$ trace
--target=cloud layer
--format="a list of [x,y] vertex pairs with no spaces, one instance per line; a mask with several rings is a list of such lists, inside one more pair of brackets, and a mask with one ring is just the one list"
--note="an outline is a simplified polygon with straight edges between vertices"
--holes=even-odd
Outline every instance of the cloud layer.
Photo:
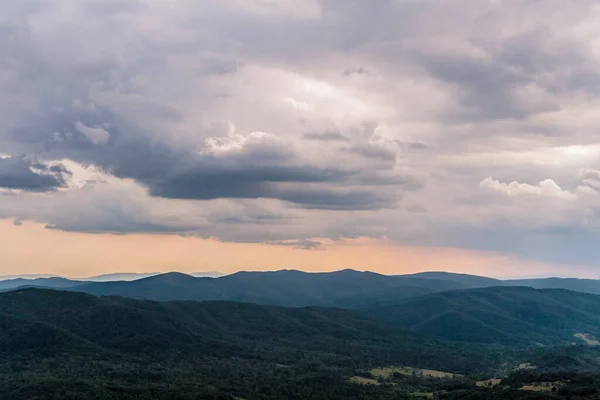
[[597,209],[600,188],[598,127],[600,98],[600,10],[593,1],[568,2],[404,0],[250,0],[225,2],[180,0],[6,0],[0,6],[0,109],[0,217],[41,222],[54,229],[78,232],[165,232],[218,238],[225,241],[276,243],[310,249],[319,247],[314,238],[384,237],[396,243],[494,250],[550,262],[591,264],[600,254],[592,243],[600,224]]

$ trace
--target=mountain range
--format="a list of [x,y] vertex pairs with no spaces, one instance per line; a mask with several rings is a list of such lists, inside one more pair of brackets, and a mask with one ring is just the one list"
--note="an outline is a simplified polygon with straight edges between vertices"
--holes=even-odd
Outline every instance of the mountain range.
[[328,273],[307,273],[291,269],[271,272],[242,272],[217,278],[196,277],[179,273],[160,274],[130,281],[85,282],[56,278],[8,281],[0,282],[0,290],[15,290],[2,284],[20,284],[19,289],[41,287],[91,294],[97,296],[114,296],[143,300],[168,301],[228,301],[287,307],[335,307],[355,310],[372,318],[412,331],[449,340],[476,343],[492,343],[530,345],[549,345],[559,343],[580,343],[588,338],[600,337],[600,296],[592,294],[600,289],[600,282],[591,280],[549,278],[532,280],[506,281],[471,275],[430,272],[408,275],[389,276],[368,272],[345,270]]
[[[28,287],[41,287],[77,291],[98,295],[108,295],[160,301],[181,300],[203,301],[208,300],[239,301],[263,304],[297,307],[302,306],[327,306],[351,308],[373,305],[392,305],[406,299],[447,291],[490,287],[523,286],[538,289],[564,289],[600,295],[600,280],[551,278],[518,280],[501,280],[478,276],[440,272],[428,272],[409,275],[388,276],[370,272],[362,272],[348,269],[329,273],[309,273],[293,270],[284,270],[269,272],[240,272],[230,275],[214,277],[200,277],[179,273],[154,274],[144,275],[118,274],[81,280],[71,280],[58,277],[31,279],[19,279],[0,281],[0,291]],[[217,276],[218,272],[210,275]]]
[[[129,282],[160,275],[163,273],[156,272],[154,273],[118,273],[99,275],[87,278],[71,279],[58,276],[45,275],[13,275],[0,277],[0,291],[27,287],[50,288],[62,288],[73,287],[87,283],[94,282],[114,282],[118,281]],[[213,271],[207,272],[190,273],[189,276],[196,277],[204,277],[213,278],[225,276],[225,274]]]
[[[316,398],[382,399],[413,398],[424,389],[447,391],[449,398],[567,398],[571,397],[541,397],[535,392],[523,393],[516,388],[481,389],[476,381],[497,376],[508,377],[506,382],[540,381],[539,374],[551,374],[553,382],[565,378],[563,389],[579,393],[595,386],[584,378],[600,368],[600,296],[582,291],[595,291],[594,281],[553,279],[506,281],[476,276],[434,272],[395,276],[349,270],[323,274],[284,270],[271,272],[242,272],[217,278],[197,277],[178,273],[159,274],[130,281],[86,282],[55,277],[5,282],[24,285],[18,288],[5,287],[0,299],[0,398],[22,399],[71,398],[128,399],[150,398],[157,399],[295,399]],[[370,371],[388,365],[459,373],[450,381],[436,381],[413,375],[393,374],[393,384],[381,384]],[[583,290],[576,291],[545,286],[564,286]],[[366,385],[351,384],[357,380],[377,383]],[[518,368],[526,368],[525,377]]]

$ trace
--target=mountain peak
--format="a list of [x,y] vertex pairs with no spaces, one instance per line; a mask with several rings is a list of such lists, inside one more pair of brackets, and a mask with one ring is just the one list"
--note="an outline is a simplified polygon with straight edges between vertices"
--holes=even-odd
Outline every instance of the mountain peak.
[[166,282],[175,282],[193,280],[198,279],[190,275],[179,272],[170,272],[148,277],[140,280],[141,281],[147,281],[154,280]]
[[[341,275],[362,275],[367,273],[371,273],[373,272],[365,271],[361,271],[349,268],[348,268],[340,270],[331,272],[332,274]],[[377,273],[372,273],[375,274]]]

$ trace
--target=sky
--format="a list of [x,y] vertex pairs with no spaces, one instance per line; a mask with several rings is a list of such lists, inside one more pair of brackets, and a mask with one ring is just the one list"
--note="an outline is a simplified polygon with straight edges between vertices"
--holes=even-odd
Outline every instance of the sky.
[[598,235],[600,222],[600,7],[595,1],[518,0],[6,0],[0,2],[0,265],[0,274],[54,273],[77,277],[122,271],[218,271],[296,269],[323,271],[353,268],[391,274],[439,269],[495,276],[567,276],[600,277]]

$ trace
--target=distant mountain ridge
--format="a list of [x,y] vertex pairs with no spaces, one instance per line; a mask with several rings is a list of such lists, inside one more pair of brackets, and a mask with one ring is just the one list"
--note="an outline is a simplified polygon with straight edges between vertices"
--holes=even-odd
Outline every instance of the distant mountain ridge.
[[[374,296],[376,300],[381,300],[380,295],[386,289],[406,288],[406,295],[404,290],[390,291],[388,295],[395,300],[428,293],[433,290],[423,287],[424,281],[411,278],[403,280],[368,272],[346,270],[329,273],[308,273],[292,270],[269,272],[241,272],[218,278],[196,278],[182,273],[172,273],[155,276],[131,282],[91,283],[77,286],[71,289],[97,295],[113,295],[140,299],[165,301],[176,300],[224,300],[288,306],[325,305],[334,306],[343,306],[363,296]],[[454,285],[448,286],[446,282],[439,282],[441,288],[454,288]],[[438,286],[432,281],[426,281],[427,286]]]
[[21,287],[40,287],[84,292],[96,295],[111,295],[139,299],[164,301],[179,300],[191,300],[196,301],[213,300],[236,301],[295,307],[302,306],[327,306],[347,308],[364,307],[371,305],[392,305],[408,299],[438,292],[501,286],[524,286],[540,289],[565,289],[587,293],[600,294],[600,280],[551,278],[515,280],[502,280],[472,275],[441,272],[425,272],[416,274],[391,276],[348,269],[327,273],[311,273],[295,270],[287,270],[260,272],[242,272],[221,276],[217,273],[199,273],[194,275],[210,275],[200,277],[179,273],[155,274],[116,274],[91,278],[87,280],[70,280],[63,278],[20,279],[0,281],[0,292]]
[[[530,286],[536,288],[565,288],[592,293],[600,293],[600,281],[561,280],[551,278],[547,279],[520,281],[505,281],[472,275],[430,272],[408,275],[388,276],[375,273],[347,269],[328,273],[309,273],[296,270],[285,270],[266,272],[241,272],[217,278],[195,278],[189,275],[178,273],[164,274],[129,282],[92,283],[75,286],[69,289],[97,295],[113,295],[140,299],[166,301],[175,300],[216,300],[237,301],[295,307],[300,306],[330,306],[347,308],[362,307],[370,304],[385,305],[395,304],[406,299],[444,291],[499,286]],[[578,288],[577,282],[585,283]]]
[[[86,278],[73,279],[50,275],[12,275],[0,277],[0,291],[26,287],[41,288],[64,288],[73,287],[91,282],[105,282],[128,281],[133,281],[163,274],[158,271],[153,273],[117,273],[100,275]],[[196,272],[188,275],[195,277],[207,277],[214,278],[227,275],[213,270],[207,272]]]
[[126,272],[122,273],[115,273],[98,275],[83,279],[80,281],[104,282],[119,281],[131,281],[145,278],[153,276],[160,275],[160,272],[146,273],[129,273]]
[[0,281],[12,280],[17,279],[28,279],[49,278],[53,278],[60,277],[59,275],[49,274],[18,274],[14,275],[6,275],[0,276]]
[[17,288],[30,287],[38,287],[49,288],[64,289],[82,284],[83,281],[70,280],[65,278],[57,277],[49,277],[47,278],[36,278],[32,279],[18,278],[0,281],[0,290],[9,290]]
[[[105,274],[91,277],[83,279],[79,279],[82,281],[99,282],[127,281],[132,281],[146,278],[163,274],[164,273],[158,272],[151,273],[119,273]],[[227,274],[215,271],[208,271],[206,272],[200,272],[190,273],[189,276],[200,277],[221,277]]]

